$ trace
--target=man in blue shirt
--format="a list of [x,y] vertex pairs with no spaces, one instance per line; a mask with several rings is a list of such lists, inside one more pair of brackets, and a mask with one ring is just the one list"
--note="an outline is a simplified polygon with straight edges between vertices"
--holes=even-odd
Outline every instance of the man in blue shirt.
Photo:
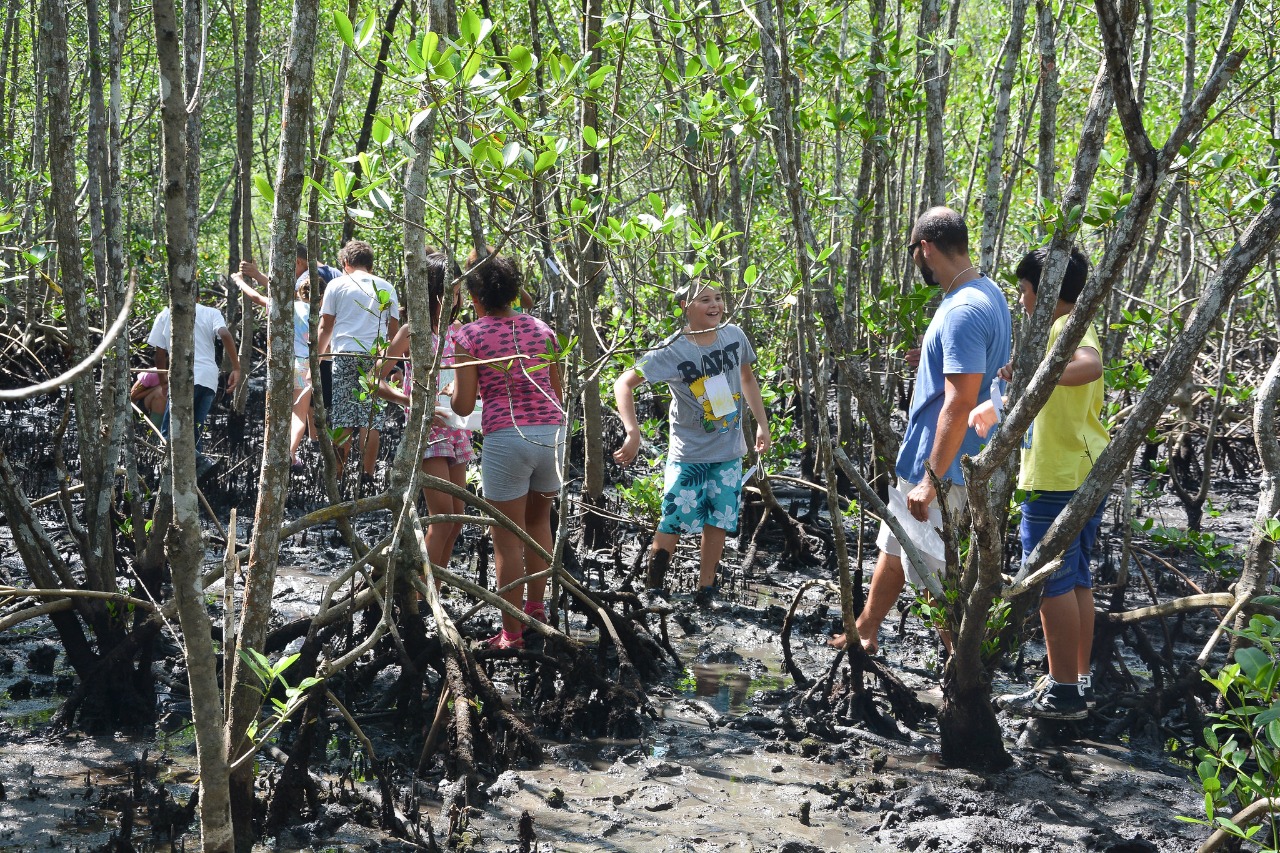
[[[890,496],[915,519],[933,528],[942,526],[936,492],[926,472],[926,463],[940,479],[953,481],[946,504],[953,513],[965,503],[966,491],[960,466],[961,456],[979,452],[982,441],[966,423],[972,407],[988,400],[991,381],[1010,357],[1012,328],[1009,305],[1000,288],[971,262],[966,223],[956,211],[936,206],[924,212],[915,223],[907,249],[926,284],[940,288],[943,297],[922,340],[918,373],[906,430],[896,464],[898,496]],[[925,567],[904,566],[900,544],[884,523],[876,542],[881,551],[863,610],[856,623],[863,646],[872,655],[878,650],[878,629],[900,595],[908,575],[920,586],[920,571],[940,572],[945,566],[939,542],[916,542],[930,559]],[[835,636],[831,644],[843,647],[844,635]]]

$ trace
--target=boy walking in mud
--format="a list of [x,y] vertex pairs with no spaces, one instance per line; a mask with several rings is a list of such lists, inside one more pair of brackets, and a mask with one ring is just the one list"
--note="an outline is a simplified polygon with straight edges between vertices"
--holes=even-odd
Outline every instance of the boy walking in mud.
[[[1082,483],[1110,438],[1099,417],[1104,401],[1103,369],[1097,333],[1089,326],[1048,401],[1023,439],[1018,487],[1028,493],[1021,506],[1020,532],[1025,561]],[[1094,620],[1094,608],[1089,560],[1098,533],[1105,504],[1104,498],[1077,538],[1065,550],[1059,566],[1043,587],[1040,610],[1050,673],[1027,692],[998,697],[997,704],[1012,712],[1052,719],[1082,719],[1093,700],[1090,665]],[[1078,249],[1072,250],[1062,284],[1048,343],[1050,351],[1062,331],[1088,276],[1088,261]],[[1047,247],[1028,253],[1016,268],[1021,304],[1029,316],[1034,310],[1041,273],[1048,256]],[[984,438],[998,419],[990,400],[973,411],[968,421]],[[1012,377],[1008,364],[999,373],[1006,380]]]
[[762,455],[770,448],[771,440],[758,382],[751,365],[757,357],[743,330],[725,320],[724,296],[715,284],[695,280],[685,290],[679,302],[687,320],[684,328],[647,353],[619,377],[614,386],[615,400],[627,437],[612,457],[620,465],[629,465],[642,445],[633,390],[644,381],[667,383],[671,391],[670,442],[665,468],[662,513],[649,558],[646,587],[659,594],[664,592],[665,575],[681,534],[701,532],[699,585],[694,601],[701,607],[709,606],[717,591],[716,574],[727,534],[736,532],[742,477],[741,459],[747,453],[742,424],[744,399],[756,422],[755,450]]

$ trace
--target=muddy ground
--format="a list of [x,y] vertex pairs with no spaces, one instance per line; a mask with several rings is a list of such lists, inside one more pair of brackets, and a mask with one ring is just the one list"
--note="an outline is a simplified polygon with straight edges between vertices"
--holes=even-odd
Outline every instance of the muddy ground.
[[[710,610],[697,610],[689,599],[697,553],[682,553],[672,577],[679,588],[669,632],[684,665],[648,687],[657,715],[637,741],[546,741],[546,761],[490,774],[486,803],[475,808],[454,843],[476,851],[519,850],[521,816],[530,815],[538,851],[676,851],[1186,851],[1207,833],[1174,817],[1201,815],[1201,795],[1176,741],[1189,734],[1177,718],[1133,719],[1130,701],[1153,682],[1148,666],[1123,646],[1124,668],[1102,678],[1100,707],[1083,723],[1038,723],[999,714],[1015,766],[986,777],[941,765],[933,720],[892,740],[860,729],[821,729],[786,709],[796,692],[782,668],[779,635],[785,610],[804,581],[830,577],[819,539],[810,541],[818,558],[804,563],[782,560],[780,536],[768,534],[751,574],[739,569],[746,541],[727,549],[725,591]],[[193,791],[194,748],[183,674],[171,637],[157,670],[162,685],[157,729],[99,737],[46,731],[44,724],[73,683],[50,625],[41,619],[0,634],[0,850],[102,850],[130,813],[134,850],[193,849],[193,826],[182,832],[182,809]],[[347,734],[337,727],[320,768],[329,790],[323,812],[260,849],[300,851],[424,849],[370,828],[377,792]],[[286,543],[275,597],[282,616],[304,615],[349,557],[335,536],[325,531]],[[887,621],[880,643],[882,658],[929,704],[939,703],[937,635],[911,614]],[[825,673],[835,654],[823,642],[836,625],[837,603],[820,585],[808,591],[792,638],[797,663],[810,677]],[[1212,500],[1222,512],[1205,526],[1237,547],[1224,561],[1228,575],[1245,543],[1255,500],[1247,486],[1222,481]],[[379,729],[376,689],[394,680],[390,671],[366,697],[350,697],[353,712],[387,756],[404,761],[417,753]],[[995,674],[995,693],[1023,690],[1041,670],[1044,648],[1031,641],[1020,658]],[[1140,476],[1139,513],[1172,530],[1184,523],[1175,498]],[[1208,590],[1227,584],[1194,557],[1147,538],[1138,540]],[[1208,612],[1178,622],[1174,657],[1194,657],[1217,618]],[[438,774],[415,780],[436,834],[443,832],[449,783]],[[1099,583],[1114,575],[1119,549],[1113,498],[1106,522]],[[518,710],[521,663],[487,664]],[[0,527],[0,568],[17,583],[25,576],[6,527]],[[1156,559],[1143,559],[1162,598],[1187,591]],[[231,503],[250,514],[253,502],[215,485],[210,494],[224,524]],[[616,561],[610,550],[578,554],[589,578]],[[643,539],[625,525],[616,532],[626,566]],[[492,634],[493,617],[483,612],[462,627],[467,636]],[[462,566],[481,544],[472,528],[459,544],[454,563]],[[873,529],[864,531],[864,568],[869,573],[874,560]],[[1151,603],[1146,590],[1135,586],[1125,599],[1127,608]],[[359,523],[368,533],[385,528],[389,519],[370,516]],[[807,494],[782,492],[783,505],[802,507]],[[56,509],[44,508],[46,523],[58,530]],[[590,640],[585,624],[570,623],[570,632]],[[211,591],[210,608],[217,612],[221,586]]]

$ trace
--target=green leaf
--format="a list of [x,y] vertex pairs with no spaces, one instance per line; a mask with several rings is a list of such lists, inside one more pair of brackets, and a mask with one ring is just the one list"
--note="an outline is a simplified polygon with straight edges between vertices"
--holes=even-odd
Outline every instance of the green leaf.
[[378,145],[385,145],[390,139],[392,135],[392,130],[390,125],[380,117],[374,117],[371,136]]
[[260,196],[270,205],[274,205],[274,190],[272,184],[262,175],[255,174],[253,177],[254,184]]
[[527,74],[533,69],[533,55],[530,50],[522,46],[517,45],[511,48],[509,52],[508,57],[512,64],[520,71]]
[[461,74],[461,80],[469,85],[479,71],[483,56],[479,51],[473,51],[466,61]]
[[350,186],[348,182],[348,175],[351,174],[341,170],[334,170],[333,179],[337,199],[340,201],[345,201],[349,195],[350,191]]
[[473,151],[472,146],[460,138],[455,136],[452,140],[454,146],[467,162],[471,162],[473,157]]
[[348,48],[355,49],[354,38],[354,33],[352,23],[345,13],[341,11],[335,10],[333,14],[334,24],[338,31],[339,37]]
[[503,168],[511,168],[519,158],[522,150],[522,148],[518,141],[512,140],[503,147],[502,154],[502,164]]
[[431,116],[434,108],[429,107],[415,114],[410,121],[408,129],[409,136],[413,136],[416,130],[421,123]]
[[476,34],[480,25],[480,19],[474,10],[468,9],[459,21],[459,32],[463,40],[468,44],[473,45],[477,43]]
[[588,125],[584,125],[582,128],[582,136],[589,148],[596,149],[598,142],[598,137],[594,128]]
[[1260,672],[1266,667],[1271,665],[1271,659],[1256,647],[1243,647],[1236,651],[1235,657],[1244,672],[1251,680],[1255,680]]
[[719,71],[721,64],[721,56],[717,45],[713,42],[708,42],[706,50],[706,57],[708,65],[714,70]]
[[425,62],[430,62],[435,56],[439,40],[438,34],[434,32],[428,31],[422,37],[421,56]]
[[40,264],[48,256],[49,250],[48,245],[35,245],[31,250],[22,252],[24,258],[30,265],[35,266]]
[[357,32],[355,36],[356,40],[356,49],[362,49],[369,44],[377,30],[376,20],[371,14],[365,18],[360,24]]
[[551,167],[556,161],[558,155],[554,149],[549,149],[542,152],[538,157],[534,166],[534,173],[537,174],[542,172]]

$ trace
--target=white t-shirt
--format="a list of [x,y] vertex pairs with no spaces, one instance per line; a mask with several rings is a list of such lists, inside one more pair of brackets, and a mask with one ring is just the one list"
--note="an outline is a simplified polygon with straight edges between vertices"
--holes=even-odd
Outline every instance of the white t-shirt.
[[[226,323],[220,311],[208,306],[197,304],[194,329],[194,384],[215,390],[218,384],[219,370],[215,357],[215,341],[220,330],[226,328]],[[156,318],[147,341],[151,346],[171,351],[171,323],[170,308],[165,308]]]
[[[331,281],[324,291],[320,314],[334,317],[332,337],[329,347],[330,351],[339,353],[350,352],[366,353],[370,351],[375,339],[388,337],[388,319],[399,319],[399,305],[394,287],[387,281],[366,271],[358,270]],[[380,310],[379,290],[387,294],[387,311]]]

